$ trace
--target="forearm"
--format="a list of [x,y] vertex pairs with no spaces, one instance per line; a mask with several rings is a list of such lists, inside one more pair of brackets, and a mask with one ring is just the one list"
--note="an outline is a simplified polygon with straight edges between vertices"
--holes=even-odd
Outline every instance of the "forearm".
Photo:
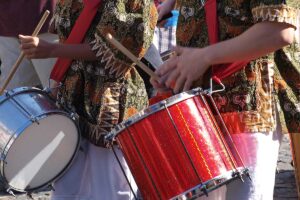
[[67,44],[57,43],[52,45],[49,57],[56,57],[74,59],[91,60],[95,60],[97,59],[95,53],[92,51],[90,46],[88,45],[90,44]]
[[215,44],[202,49],[204,52],[205,58],[209,64],[213,65],[214,64],[229,63],[237,61],[253,60],[260,57],[277,50],[285,46],[290,44],[293,40],[294,28],[287,24],[281,23],[263,22],[255,25],[249,29],[239,36],[232,39]]
[[174,10],[175,6],[176,0],[168,0],[163,3],[169,4],[168,5],[168,6],[173,8]]

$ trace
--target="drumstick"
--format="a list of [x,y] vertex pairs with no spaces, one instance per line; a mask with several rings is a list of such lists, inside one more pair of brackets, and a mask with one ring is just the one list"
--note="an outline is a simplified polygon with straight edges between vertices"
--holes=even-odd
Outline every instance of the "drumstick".
[[114,38],[113,37],[111,34],[107,34],[106,37],[107,40],[117,48],[125,55],[129,58],[130,58],[132,62],[136,63],[138,67],[139,67],[150,76],[156,79],[157,80],[161,79],[150,69],[141,61],[133,54],[126,48]]
[[[24,57],[25,56],[23,52],[21,52],[21,53],[13,66],[6,80],[5,81],[3,86],[0,91],[0,95],[2,95],[9,82],[10,82],[13,76],[17,70],[20,64]],[[48,10],[46,10],[39,22],[34,31],[32,35],[33,37],[37,36],[42,27],[50,13],[50,11]]]

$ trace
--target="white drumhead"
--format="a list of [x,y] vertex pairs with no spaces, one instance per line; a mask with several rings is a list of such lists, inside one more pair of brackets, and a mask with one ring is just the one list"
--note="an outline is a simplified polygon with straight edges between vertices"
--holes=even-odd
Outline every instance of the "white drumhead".
[[65,168],[72,159],[77,148],[78,144],[79,136],[77,127],[71,119],[63,115],[57,114],[50,114],[50,115],[40,120],[39,124],[33,123],[28,127],[16,138],[8,152],[5,160],[6,164],[4,164],[4,176],[11,187],[17,190],[24,191],[43,186],[56,178]]

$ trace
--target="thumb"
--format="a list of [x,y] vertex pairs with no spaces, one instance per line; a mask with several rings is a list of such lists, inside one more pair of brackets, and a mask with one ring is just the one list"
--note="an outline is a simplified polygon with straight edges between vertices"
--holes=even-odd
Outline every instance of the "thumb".
[[19,34],[18,36],[20,41],[23,42],[30,42],[32,40],[32,36],[27,36]]
[[20,34],[19,33],[18,38],[21,40],[25,38],[25,36],[21,34]]

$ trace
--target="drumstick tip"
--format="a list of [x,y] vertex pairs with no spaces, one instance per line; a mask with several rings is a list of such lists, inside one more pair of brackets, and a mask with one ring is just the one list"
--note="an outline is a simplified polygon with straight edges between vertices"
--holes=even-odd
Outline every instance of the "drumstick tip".
[[112,38],[112,36],[109,32],[106,36],[107,39],[111,40]]

